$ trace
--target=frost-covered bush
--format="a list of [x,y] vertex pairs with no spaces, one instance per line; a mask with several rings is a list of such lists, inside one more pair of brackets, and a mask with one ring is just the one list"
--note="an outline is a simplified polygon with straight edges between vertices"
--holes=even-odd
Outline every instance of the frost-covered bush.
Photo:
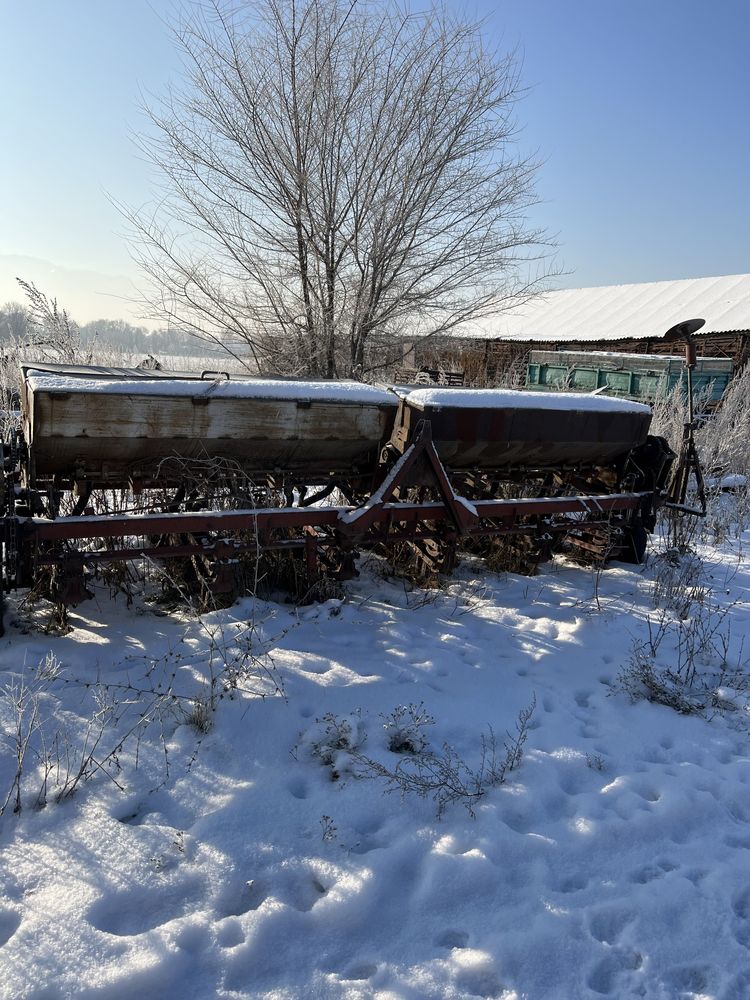
[[137,700],[120,685],[108,685],[100,681],[76,685],[82,687],[83,713],[77,717],[63,711],[55,686],[57,682],[67,684],[71,679],[63,676],[60,662],[49,653],[37,667],[21,670],[0,688],[0,779],[3,783],[3,798],[0,802],[0,817],[9,807],[16,814],[30,806],[41,809],[51,801],[59,803],[72,796],[83,785],[96,776],[106,777],[121,789],[122,758],[126,754],[137,753],[141,737],[154,722],[162,725],[167,716],[174,717],[175,701],[169,694],[153,689]]
[[696,553],[691,551],[681,552],[674,548],[669,548],[657,554],[652,564],[653,571],[652,596],[654,607],[668,610],[681,619],[688,618],[694,606],[703,603],[707,595],[707,590],[703,563]]
[[410,704],[406,706],[400,705],[387,715],[381,716],[387,737],[388,748],[391,752],[403,754],[417,754],[425,751],[429,745],[429,739],[427,728],[436,724],[434,719],[425,708],[423,702],[418,705]]
[[339,717],[332,713],[327,713],[315,721],[314,726],[303,735],[297,749],[302,749],[329,769],[331,780],[336,782],[343,774],[351,771],[351,763],[355,754],[359,752],[366,741],[367,736],[362,717],[361,711],[357,710],[347,716]]
[[749,664],[742,641],[736,642],[731,633],[731,606],[724,605],[707,584],[704,567],[697,555],[669,552],[656,560],[653,587],[655,613],[646,619],[647,633],[633,640],[629,661],[621,670],[615,686],[633,701],[647,700],[670,707],[682,714],[708,715],[714,712],[740,711],[739,720],[748,717],[750,684]]
[[709,473],[724,476],[728,474],[750,476],[750,363],[731,381],[720,406],[709,418],[702,422],[697,434],[697,445],[702,462]]
[[[387,745],[380,759],[362,752],[367,737],[361,710],[342,718],[330,713],[317,720],[295,749],[295,756],[302,749],[330,769],[332,781],[346,774],[356,779],[378,779],[384,782],[384,791],[432,799],[439,818],[450,804],[460,802],[473,817],[476,805],[489,789],[503,784],[511,772],[520,766],[529,731],[529,724],[536,705],[535,699],[518,714],[515,733],[506,733],[506,739],[500,746],[491,727],[480,738],[479,765],[473,768],[450,744],[444,742],[438,750],[429,745],[425,727],[434,725],[435,721],[422,705],[399,706],[383,718]],[[397,764],[392,762],[393,755],[399,758]]]

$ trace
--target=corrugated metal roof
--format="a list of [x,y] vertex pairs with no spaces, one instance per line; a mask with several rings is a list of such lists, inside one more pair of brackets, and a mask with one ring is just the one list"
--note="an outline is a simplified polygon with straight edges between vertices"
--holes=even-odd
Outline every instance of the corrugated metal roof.
[[554,290],[496,317],[484,320],[464,329],[460,335],[491,339],[531,341],[589,341],[660,337],[672,326],[682,320],[699,317],[707,321],[699,334],[750,330],[750,274],[571,289]]

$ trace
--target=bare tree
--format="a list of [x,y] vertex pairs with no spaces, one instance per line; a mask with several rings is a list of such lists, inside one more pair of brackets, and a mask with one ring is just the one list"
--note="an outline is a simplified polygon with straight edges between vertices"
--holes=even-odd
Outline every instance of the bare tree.
[[156,137],[143,143],[164,178],[164,197],[152,212],[128,213],[136,233],[135,254],[155,289],[154,316],[249,356],[260,369],[328,376],[365,373],[383,363],[382,346],[402,335],[414,340],[496,312],[534,290],[530,261],[539,261],[544,237],[526,224],[535,164],[516,154],[514,108],[520,91],[516,59],[485,50],[479,25],[456,20],[442,8],[412,15],[390,0],[378,5],[348,0],[214,0],[176,32],[189,77],[150,113]]
[[27,335],[29,326],[29,310],[18,302],[8,301],[0,309],[0,340],[21,340]]

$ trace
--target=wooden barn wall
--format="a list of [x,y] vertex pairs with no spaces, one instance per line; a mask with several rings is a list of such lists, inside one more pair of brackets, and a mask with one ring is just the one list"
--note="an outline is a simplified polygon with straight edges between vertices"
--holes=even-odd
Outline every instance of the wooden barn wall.
[[[680,345],[665,343],[662,339],[650,338],[591,341],[512,341],[453,338],[425,341],[414,349],[414,367],[424,366],[450,371],[464,371],[467,384],[482,385],[497,383],[514,384],[524,377],[529,354],[533,350],[602,351],[643,354],[672,354],[681,353]],[[732,358],[737,369],[750,361],[750,330],[734,333],[696,334],[695,339],[699,356]]]

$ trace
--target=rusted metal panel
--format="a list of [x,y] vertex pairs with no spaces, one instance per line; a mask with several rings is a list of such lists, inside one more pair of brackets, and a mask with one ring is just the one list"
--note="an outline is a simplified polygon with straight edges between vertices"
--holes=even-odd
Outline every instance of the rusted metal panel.
[[131,478],[174,480],[177,471],[162,463],[173,457],[189,460],[221,458],[238,462],[249,474],[285,473],[315,479],[338,473],[350,475],[375,469],[380,443],[390,435],[397,404],[395,397],[392,404],[295,399],[241,398],[207,398],[204,393],[180,396],[48,391],[25,384],[23,399],[25,437],[32,451],[36,477],[65,476],[114,486]]
[[615,461],[646,441],[650,419],[649,412],[624,412],[618,410],[595,412],[567,409],[552,410],[518,409],[508,406],[489,408],[468,408],[448,406],[414,407],[404,399],[396,427],[400,437],[397,447],[401,448],[408,437],[407,429],[415,426],[421,419],[430,419],[434,443],[441,460],[449,470],[502,469],[511,466],[539,468],[578,464],[603,465]]

